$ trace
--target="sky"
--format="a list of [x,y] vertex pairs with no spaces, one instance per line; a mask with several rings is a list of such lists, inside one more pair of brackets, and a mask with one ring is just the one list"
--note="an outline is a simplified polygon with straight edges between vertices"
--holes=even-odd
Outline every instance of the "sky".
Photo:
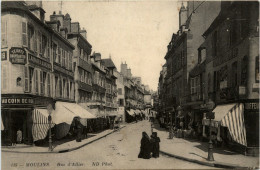
[[54,12],[62,11],[63,14],[69,13],[73,22],[79,22],[81,28],[85,28],[87,31],[87,39],[92,46],[92,52],[97,52],[101,53],[102,58],[107,58],[111,57],[116,66],[118,71],[120,71],[120,64],[126,62],[131,70],[133,76],[137,76],[142,78],[142,83],[149,86],[151,90],[157,90],[160,72],[165,61],[164,57],[167,51],[167,46],[170,41],[172,34],[177,32],[179,26],[178,7],[182,6],[180,2],[170,0],[162,1],[150,1],[146,0],[138,1],[108,0],[98,1],[62,1],[62,7],[61,5],[61,1],[43,1],[43,9],[46,11],[45,20],[49,21],[49,16]]

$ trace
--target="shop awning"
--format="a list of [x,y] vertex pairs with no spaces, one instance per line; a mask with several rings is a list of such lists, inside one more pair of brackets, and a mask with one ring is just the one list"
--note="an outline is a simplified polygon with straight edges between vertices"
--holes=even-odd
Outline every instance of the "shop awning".
[[131,109],[130,111],[126,110],[129,115],[133,116],[135,114],[133,110]]
[[60,102],[56,102],[55,107],[56,108],[54,113],[53,115],[53,119],[54,123],[58,124],[61,123],[66,122],[64,123],[71,124],[72,122],[74,117],[78,116],[83,119],[92,119],[97,117],[95,116],[79,105],[74,103]]
[[[44,139],[47,135],[49,128],[48,116],[49,116],[47,109],[34,109],[32,115],[33,124],[32,125],[32,131],[33,141],[35,141],[39,140]],[[51,127],[54,127],[54,123],[52,120],[51,125]]]
[[[220,125],[228,128],[229,132],[231,136],[234,141],[247,147],[246,134],[244,119],[244,105],[241,103],[233,103],[235,104],[231,104],[221,105],[218,106],[212,111],[215,112],[215,118],[216,119],[212,120],[212,125],[216,127]],[[203,120],[203,121],[204,126],[205,125],[208,125],[205,123],[210,121],[206,119]]]
[[215,119],[213,120],[217,121],[221,121],[224,116],[237,104],[227,104],[225,105],[220,105],[216,107],[213,111],[214,113],[215,111]]

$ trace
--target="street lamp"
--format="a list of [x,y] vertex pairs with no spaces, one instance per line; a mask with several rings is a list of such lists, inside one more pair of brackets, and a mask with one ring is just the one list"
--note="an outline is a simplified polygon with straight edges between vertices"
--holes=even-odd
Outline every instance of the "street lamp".
[[50,103],[47,107],[48,112],[49,116],[48,116],[49,130],[49,151],[52,151],[52,144],[51,129],[51,123],[52,119],[51,114],[53,110],[53,108],[51,104]]
[[214,161],[213,152],[213,144],[211,138],[211,119],[214,119],[215,117],[215,116],[214,112],[212,112],[215,106],[215,103],[212,101],[210,101],[206,104],[209,111],[209,113],[208,111],[206,115],[207,119],[209,119],[210,120],[209,125],[210,136],[208,148],[208,160],[210,161]]
[[169,130],[169,139],[172,139],[173,137],[173,123],[172,120],[174,111],[175,112],[174,108],[172,108],[171,117],[170,115],[171,119],[171,122]]

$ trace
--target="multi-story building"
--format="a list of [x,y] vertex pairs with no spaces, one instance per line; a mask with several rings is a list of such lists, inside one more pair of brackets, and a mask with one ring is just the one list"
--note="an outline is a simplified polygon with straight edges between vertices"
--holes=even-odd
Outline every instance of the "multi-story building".
[[106,103],[105,108],[106,115],[116,116],[117,115],[116,110],[117,112],[117,90],[116,81],[117,77],[116,77],[114,72],[116,71],[116,67],[113,62],[111,58],[106,58],[108,59],[103,59],[101,60],[106,68],[106,77],[105,75],[106,81],[106,95],[105,93],[106,101],[105,99]]
[[105,79],[106,73],[106,68],[101,60],[101,54],[99,53],[94,53],[91,59],[92,63],[93,75],[93,88],[92,103],[89,104],[89,106],[91,109],[91,110],[96,112],[98,116],[105,116],[105,108],[104,110],[105,105],[105,101],[106,85],[106,77]]
[[[172,39],[168,46],[168,51],[165,57],[166,61],[167,69],[167,74],[165,78],[165,88],[166,86],[165,95],[165,110],[167,115],[169,112],[173,112],[179,106],[188,113],[191,105],[190,100],[190,84],[189,80],[190,72],[196,65],[198,62],[198,49],[200,45],[203,41],[203,37],[201,36],[206,29],[217,15],[220,9],[220,2],[209,2],[189,1],[186,8],[182,3],[179,13],[179,29],[177,33],[172,35]],[[188,121],[184,116],[184,120],[180,120],[185,124],[184,126],[188,127]],[[177,117],[177,114],[171,118]],[[181,112],[185,115],[187,113]]]
[[120,72],[116,71],[115,72],[115,76],[117,77],[116,81],[117,89],[117,96],[118,112],[117,110],[118,114],[118,115],[122,116],[123,122],[125,122],[125,94],[124,79],[123,75]]
[[[23,133],[24,143],[29,143],[44,138],[48,129],[48,124],[40,124],[39,119],[44,117],[46,122],[48,114],[47,106],[54,107],[56,101],[74,102],[74,82],[73,75],[72,58],[74,47],[62,34],[63,32],[59,28],[59,22],[44,23],[45,12],[42,8],[40,1],[30,2],[10,2],[6,1],[2,2],[1,29],[2,36],[1,51],[2,55],[1,62],[1,85],[2,97],[1,101],[2,105],[1,111],[3,123],[5,131],[3,140],[14,140],[13,137],[19,128]],[[45,130],[42,129],[38,126],[45,127]]]
[[[214,101],[216,105],[216,109],[221,109],[221,113],[216,111],[216,116],[215,121],[217,122],[218,128],[222,128],[230,134],[234,145],[239,145],[243,152],[244,153],[256,155],[258,154],[259,144],[259,6],[258,2],[221,2],[221,11],[220,13],[203,35],[205,38],[204,47],[206,51],[206,58],[205,62],[206,66],[205,79],[205,99]],[[221,137],[225,140],[226,135],[220,133]],[[205,120],[204,124],[208,124]]]

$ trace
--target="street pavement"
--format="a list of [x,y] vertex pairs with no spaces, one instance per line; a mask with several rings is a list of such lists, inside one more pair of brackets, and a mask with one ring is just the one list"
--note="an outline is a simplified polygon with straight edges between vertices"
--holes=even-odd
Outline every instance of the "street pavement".
[[144,130],[151,136],[151,127],[149,122],[146,120],[132,124],[128,124],[125,128],[79,149],[69,152],[53,154],[46,153],[44,154],[37,154],[2,152],[2,169],[39,169],[127,169],[196,169],[208,169],[213,167],[205,166],[177,159],[163,155],[156,159],[152,158],[148,160],[144,159],[140,159],[137,157],[139,152],[142,133]]
[[206,142],[201,142],[197,140],[178,138],[174,137],[173,139],[169,139],[169,132],[162,128],[160,128],[158,123],[155,123],[154,126],[153,131],[156,131],[158,135],[161,139],[160,151],[162,152],[169,153],[174,156],[178,158],[183,158],[183,160],[187,160],[193,162],[200,162],[200,163],[212,166],[222,167],[243,168],[259,168],[259,157],[246,156],[232,151],[224,148],[213,148],[213,154],[215,161],[209,161],[207,160],[208,152],[208,143]]

